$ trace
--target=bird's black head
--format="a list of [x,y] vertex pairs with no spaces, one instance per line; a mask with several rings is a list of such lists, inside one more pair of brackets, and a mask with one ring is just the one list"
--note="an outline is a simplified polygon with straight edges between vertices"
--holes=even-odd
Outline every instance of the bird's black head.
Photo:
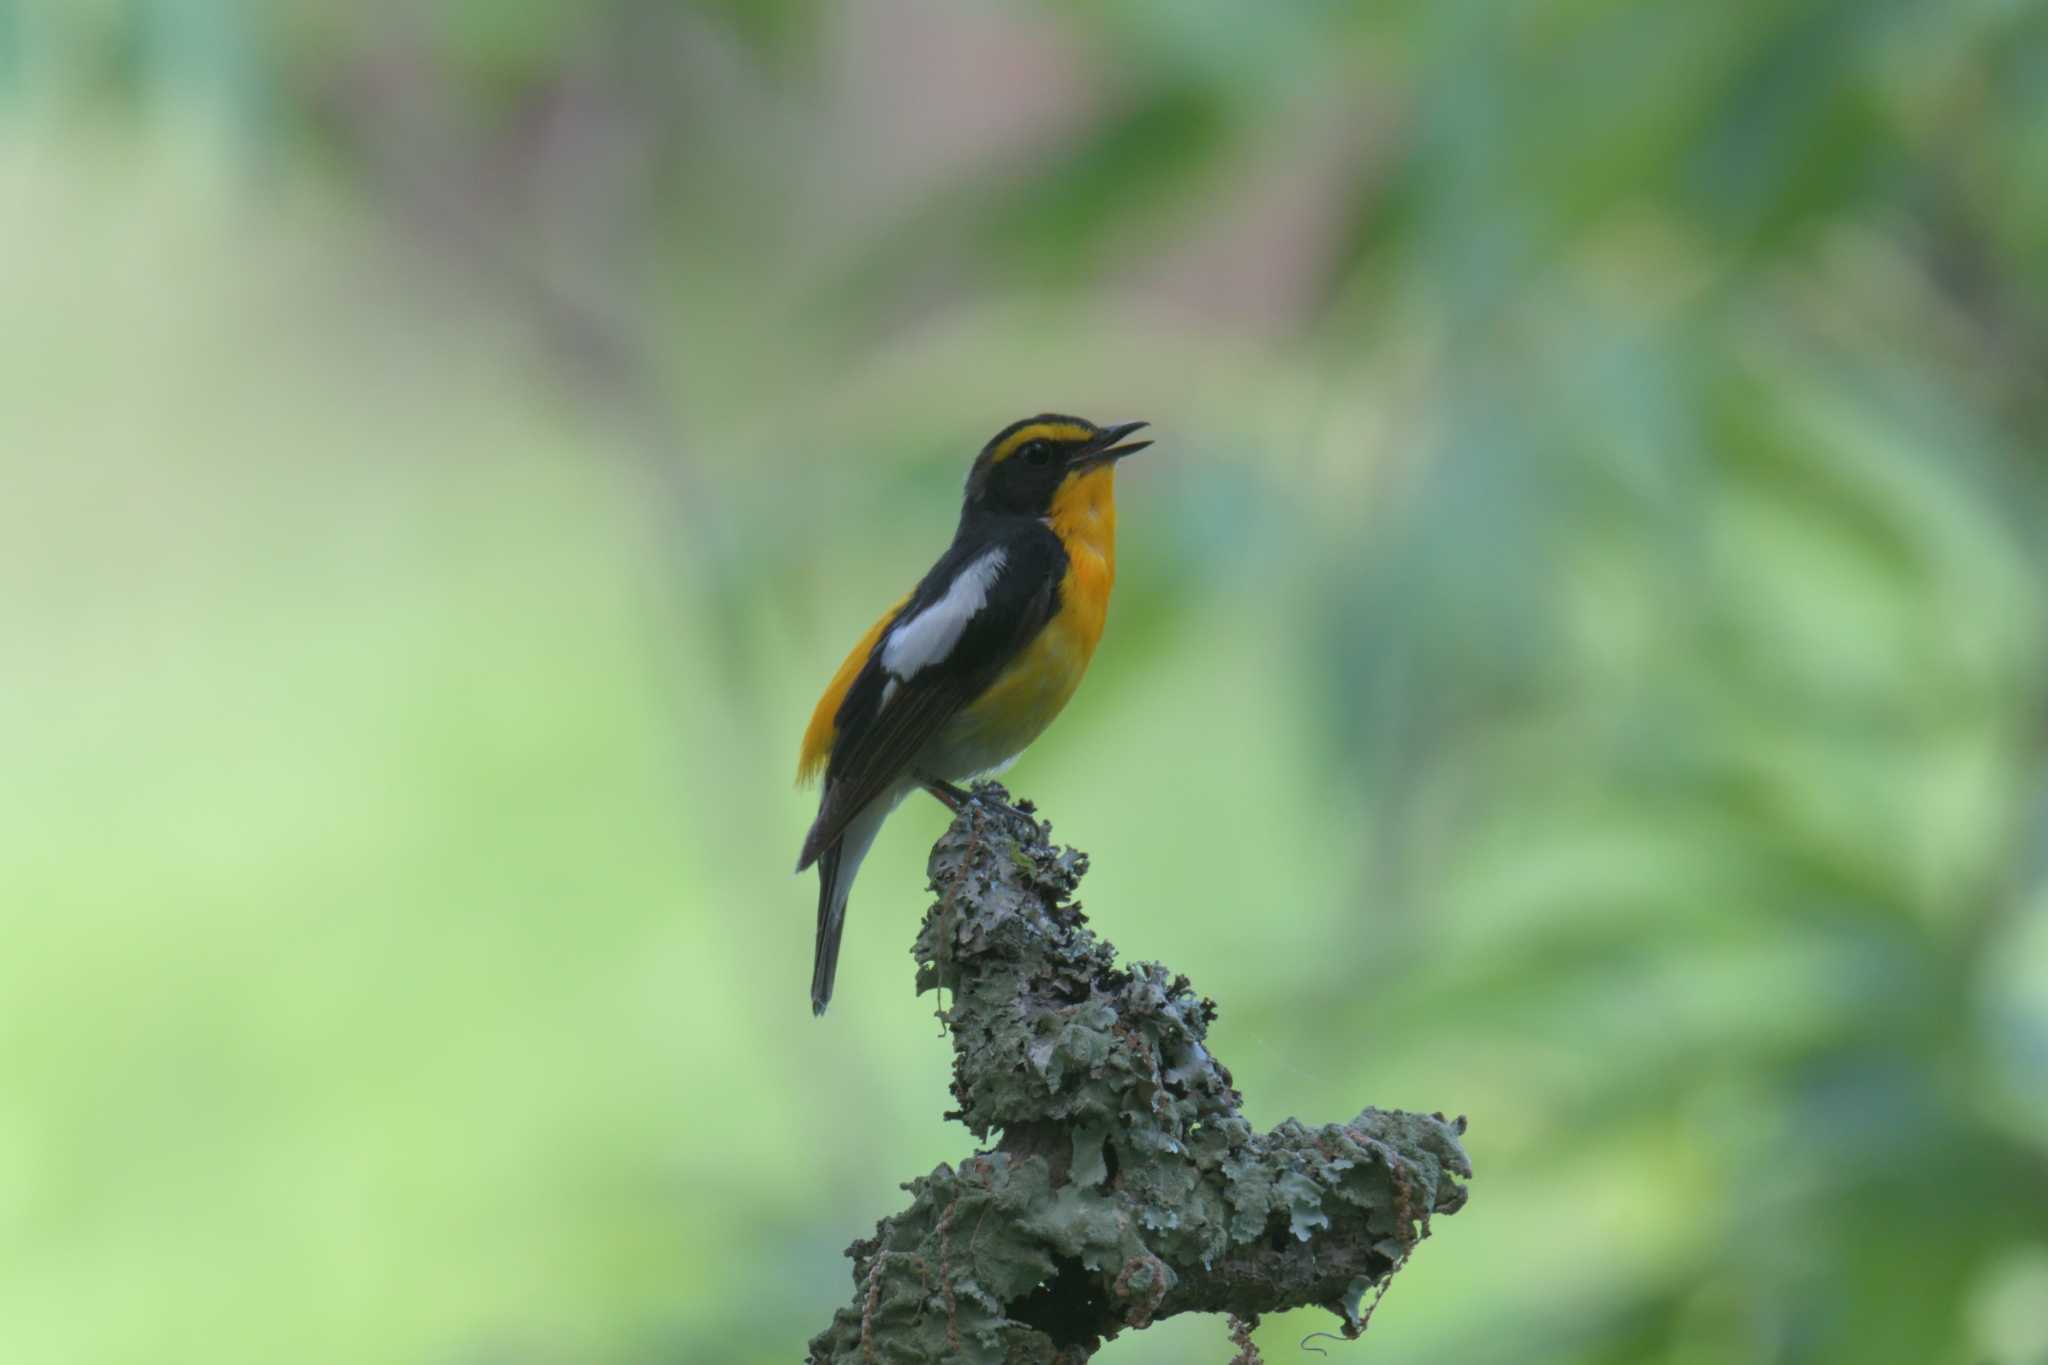
[[1042,413],[1010,424],[989,441],[975,461],[967,481],[966,510],[971,513],[1041,517],[1049,512],[1066,481],[1083,477],[1151,444],[1147,441],[1125,442],[1124,438],[1148,424],[1133,422],[1105,428],[1075,417]]

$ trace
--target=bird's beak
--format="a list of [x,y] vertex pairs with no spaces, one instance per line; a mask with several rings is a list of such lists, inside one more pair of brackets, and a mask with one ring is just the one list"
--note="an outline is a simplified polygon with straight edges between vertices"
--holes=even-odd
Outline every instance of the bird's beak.
[[1068,465],[1072,469],[1085,469],[1112,462],[1154,444],[1149,440],[1124,443],[1124,438],[1150,424],[1137,421],[1102,429],[1094,440],[1073,455]]

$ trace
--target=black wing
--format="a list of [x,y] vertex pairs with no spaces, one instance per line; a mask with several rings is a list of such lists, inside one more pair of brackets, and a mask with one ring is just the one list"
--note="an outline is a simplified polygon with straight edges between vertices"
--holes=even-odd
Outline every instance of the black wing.
[[[1022,520],[991,533],[985,522],[970,541],[960,537],[928,574],[874,648],[839,708],[819,813],[805,841],[798,866],[799,872],[839,838],[848,822],[905,775],[915,757],[957,712],[974,700],[1038,633],[1059,609],[1059,587],[1066,570],[1066,554],[1057,536],[1037,520]],[[1003,551],[1003,564],[949,651],[902,676],[886,663],[891,640],[933,608],[941,609],[960,577],[993,550]]]

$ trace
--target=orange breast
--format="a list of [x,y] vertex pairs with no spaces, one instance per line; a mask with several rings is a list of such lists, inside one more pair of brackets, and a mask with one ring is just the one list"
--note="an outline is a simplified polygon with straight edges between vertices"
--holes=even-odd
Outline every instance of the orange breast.
[[1061,610],[989,689],[949,724],[944,742],[957,777],[994,767],[1014,757],[1037,738],[1066,705],[1080,684],[1104,629],[1115,573],[1114,468],[1106,465],[1070,481],[1056,497],[1047,521],[1066,547],[1069,563],[1061,585]]

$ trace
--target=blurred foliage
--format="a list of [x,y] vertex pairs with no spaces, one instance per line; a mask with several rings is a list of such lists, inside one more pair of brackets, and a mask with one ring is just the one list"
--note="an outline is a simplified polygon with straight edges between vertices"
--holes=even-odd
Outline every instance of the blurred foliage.
[[[806,815],[785,781],[809,698],[853,633],[944,541],[967,452],[1003,420],[1045,406],[1155,422],[1161,447],[1126,474],[1124,583],[1094,681],[1013,778],[1093,857],[1096,922],[1131,955],[1166,959],[1222,1002],[1217,1034],[1259,1123],[1373,1103],[1469,1113],[1478,1198],[1400,1281],[1357,1353],[1463,1361],[2048,1361],[2048,813],[2043,786],[2048,400],[2048,7],[2027,0],[1053,5],[247,0],[0,0],[0,439],[12,493],[0,518],[1,745],[0,962],[0,1357],[17,1360],[789,1360],[847,1292],[841,1248],[897,1199],[889,1182],[946,1155],[944,1057],[903,960],[934,811],[902,814],[862,878],[835,1015],[814,1029],[801,997],[809,889],[782,876]],[[1224,1357],[1223,1334],[1183,1322],[1117,1342],[1106,1361]],[[1269,1359],[1321,1323],[1265,1327]]]

